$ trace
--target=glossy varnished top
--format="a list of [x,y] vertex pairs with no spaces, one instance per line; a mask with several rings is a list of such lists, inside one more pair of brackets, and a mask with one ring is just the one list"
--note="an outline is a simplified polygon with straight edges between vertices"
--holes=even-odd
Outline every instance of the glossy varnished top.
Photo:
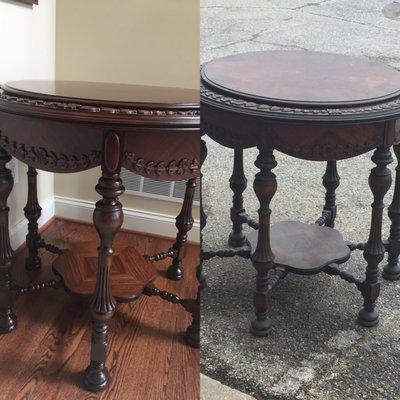
[[355,122],[367,122],[400,119],[400,72],[381,63],[344,55],[307,51],[264,51],[239,54],[216,59],[203,65],[201,73],[201,85],[202,123],[208,121],[207,113],[211,110],[221,110],[280,121],[328,123]]
[[199,126],[199,91],[186,89],[151,86],[69,81],[30,80],[9,82],[0,87],[0,111],[53,119],[81,121],[97,123],[108,123],[124,125],[144,125],[171,126],[175,125],[193,127]]
[[20,95],[25,95],[32,98],[59,101],[75,101],[96,104],[119,105],[140,104],[144,105],[149,104],[164,105],[170,107],[179,107],[196,106],[199,101],[199,95],[198,91],[186,89],[151,86],[88,82],[70,81],[30,80],[9,82],[2,86],[6,93]]
[[400,72],[383,64],[365,59],[336,54],[307,51],[266,51],[240,54],[217,59],[206,64],[202,71],[202,80],[208,86],[226,94],[254,101],[261,101],[273,104],[283,104],[291,106],[340,105],[370,104],[400,96]]

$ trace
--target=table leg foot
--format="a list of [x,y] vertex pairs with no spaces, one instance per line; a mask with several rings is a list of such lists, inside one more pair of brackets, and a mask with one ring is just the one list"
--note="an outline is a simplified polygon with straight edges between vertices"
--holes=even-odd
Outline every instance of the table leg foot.
[[369,308],[365,307],[361,309],[358,315],[358,324],[364,327],[371,327],[376,326],[379,322],[379,315],[377,311],[373,308]]
[[182,279],[183,276],[183,272],[179,265],[175,265],[173,264],[168,267],[166,274],[167,277],[172,280],[178,280]]
[[93,361],[92,360],[90,364],[87,368],[84,373],[84,384],[87,389],[93,392],[105,390],[108,385],[109,375],[108,371],[104,365],[104,363]]
[[270,332],[272,328],[272,319],[267,315],[264,317],[256,317],[252,320],[251,324],[250,331],[253,335],[263,337],[263,336],[267,336]]
[[400,266],[398,263],[394,264],[395,265],[386,264],[383,269],[382,276],[385,279],[391,281],[395,281],[400,279]]

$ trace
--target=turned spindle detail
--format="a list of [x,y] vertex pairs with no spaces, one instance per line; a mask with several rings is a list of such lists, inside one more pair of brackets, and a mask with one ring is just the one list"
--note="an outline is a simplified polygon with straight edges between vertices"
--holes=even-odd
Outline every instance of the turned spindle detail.
[[242,231],[243,217],[245,210],[243,204],[243,193],[247,186],[247,180],[244,173],[243,162],[243,149],[234,149],[234,156],[233,171],[229,181],[231,190],[233,191],[233,197],[232,206],[230,212],[230,216],[232,223],[232,231],[229,236],[229,244],[233,247],[239,247],[244,245],[246,241],[246,238]]
[[361,290],[364,300],[364,304],[363,309],[359,312],[359,316],[358,320],[361,325],[369,327],[376,325],[379,321],[378,314],[375,309],[375,302],[379,296],[380,284],[378,281],[379,271],[379,263],[383,260],[385,249],[382,240],[382,221],[384,205],[383,200],[386,193],[389,189],[392,181],[390,170],[387,167],[392,161],[390,149],[386,147],[380,147],[375,150],[371,160],[377,165],[371,171],[369,179],[369,185],[373,195],[371,224],[369,238],[365,246],[363,255],[367,263],[365,279]]
[[117,199],[125,192],[120,176],[121,162],[120,157],[122,144],[120,136],[112,131],[105,135],[102,165],[102,175],[95,189],[103,198],[97,202],[93,217],[94,224],[100,237],[97,278],[94,292],[89,302],[92,319],[92,333],[91,362],[85,373],[84,379],[86,387],[90,390],[95,391],[106,389],[108,381],[108,372],[105,366],[105,361],[107,349],[107,340],[108,322],[113,315],[116,307],[116,302],[111,292],[111,275],[110,271],[113,253],[113,241],[116,234],[122,226],[123,218],[122,204]]
[[388,242],[388,263],[384,266],[382,276],[388,280],[396,280],[400,279],[400,267],[399,263],[400,245],[400,144],[393,145],[393,147],[397,162],[394,193],[392,201],[388,209],[388,215],[391,221],[390,235]]
[[196,178],[192,178],[187,181],[185,195],[180,214],[176,218],[176,226],[178,230],[175,242],[172,248],[176,254],[172,262],[167,271],[167,275],[170,279],[177,280],[181,279],[183,274],[182,267],[182,261],[184,257],[187,243],[187,238],[188,232],[192,229],[194,221],[193,219],[192,212],[193,201],[196,187]]
[[259,224],[258,237],[256,249],[251,257],[253,265],[257,271],[256,286],[254,293],[254,304],[256,312],[256,316],[251,325],[251,330],[254,335],[261,336],[267,335],[271,328],[272,324],[269,313],[270,309],[270,297],[268,287],[269,282],[268,273],[273,268],[274,262],[274,257],[270,243],[270,213],[271,215],[270,203],[277,189],[277,183],[275,174],[272,171],[277,165],[272,149],[267,147],[259,147],[259,154],[254,165],[261,170],[256,174],[253,187],[260,204],[258,212],[259,216]]
[[25,265],[28,270],[34,270],[41,267],[41,259],[38,254],[38,250],[41,246],[41,239],[38,230],[38,221],[41,215],[42,208],[40,206],[38,201],[37,186],[37,173],[36,169],[32,167],[28,167],[27,175],[28,183],[28,196],[27,203],[24,209],[25,216],[28,221],[28,233],[26,236],[26,243],[28,250],[28,257],[26,258]]
[[11,156],[2,148],[0,148],[0,333],[8,333],[12,331],[16,328],[16,318],[11,309],[13,297],[11,290],[11,270],[13,255],[13,251],[11,247],[9,235],[9,209],[7,201],[13,187],[13,178],[10,170],[5,165],[11,161]]
[[340,183],[340,178],[337,169],[337,161],[328,161],[327,164],[325,173],[323,176],[323,185],[326,190],[325,199],[325,203],[322,214],[320,218],[316,223],[320,225],[324,225],[333,228],[335,220],[337,214],[336,197],[335,191],[338,187]]
[[[203,257],[202,253],[203,245],[203,231],[206,225],[207,220],[207,216],[204,211],[203,202],[201,202],[200,209],[200,259],[196,271],[196,276],[198,283],[198,289],[194,307],[192,313],[192,323],[187,329],[185,335],[185,341],[191,346],[196,348],[200,347],[200,309],[201,291],[206,285],[205,278],[203,272]],[[205,141],[201,139],[200,146],[200,152],[201,166],[203,165],[207,155],[207,147]],[[200,172],[200,186],[201,200],[202,198],[202,183],[203,174]]]

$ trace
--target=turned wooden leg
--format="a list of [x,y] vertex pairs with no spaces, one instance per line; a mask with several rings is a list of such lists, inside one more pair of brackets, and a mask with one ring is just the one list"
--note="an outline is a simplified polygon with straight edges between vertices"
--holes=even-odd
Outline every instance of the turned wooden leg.
[[[196,302],[197,307],[192,314],[193,319],[191,325],[187,328],[186,332],[185,337],[186,342],[193,347],[200,348],[200,305],[201,293],[202,289],[206,286],[205,278],[203,274],[202,262],[203,262],[202,256],[203,240],[203,229],[206,227],[207,217],[204,211],[203,204],[201,200],[200,211],[200,262],[196,270],[196,276],[199,284],[197,293]],[[200,148],[200,153],[201,165],[203,165],[207,155],[207,149],[205,141],[201,139]],[[201,184],[203,175],[201,173],[200,178],[200,191],[202,187]]]
[[242,231],[242,223],[240,215],[245,213],[245,209],[243,207],[243,193],[247,186],[247,180],[244,173],[243,162],[243,149],[234,149],[234,162],[232,175],[229,181],[230,183],[230,187],[233,192],[233,201],[230,215],[232,223],[232,231],[229,236],[229,244],[233,247],[238,247],[243,246],[246,242],[246,238]]
[[388,244],[388,263],[384,266],[382,276],[386,279],[391,281],[400,279],[400,267],[399,263],[400,245],[400,144],[398,144],[393,146],[394,152],[396,156],[397,162],[396,172],[394,193],[392,201],[388,209],[388,213],[391,223],[390,234]]
[[201,268],[202,270],[201,264],[197,266],[196,276],[199,283],[196,300],[196,305],[194,310],[192,313],[192,321],[191,325],[187,329],[185,335],[185,339],[186,343],[193,347],[198,348],[200,347],[200,294],[203,287],[204,279],[202,282],[202,273]]
[[37,176],[38,174],[35,168],[29,167],[27,172],[28,180],[28,196],[27,203],[24,209],[25,216],[28,221],[28,233],[26,237],[26,243],[28,250],[28,256],[26,259],[25,265],[28,270],[34,270],[41,267],[41,259],[38,255],[38,250],[40,246],[40,236],[38,232],[38,221],[41,215],[42,208],[40,206],[38,202],[37,189]]
[[7,205],[7,201],[13,187],[13,178],[10,169],[6,168],[6,164],[11,161],[11,157],[4,149],[0,148],[0,333],[9,333],[15,329],[17,323],[16,318],[11,309],[13,297],[10,291],[11,283],[11,270],[13,255],[13,251],[10,244],[9,231],[9,208]]
[[90,364],[84,373],[84,383],[89,390],[96,391],[105,389],[108,382],[108,372],[105,366],[105,361],[107,349],[107,340],[108,322],[113,315],[116,307],[116,302],[111,292],[111,266],[113,251],[113,241],[116,234],[122,225],[123,219],[122,205],[118,200],[118,196],[123,195],[124,189],[120,176],[120,156],[121,152],[120,139],[116,133],[108,133],[105,138],[103,151],[102,176],[99,180],[96,190],[103,198],[97,202],[93,217],[93,221],[100,238],[98,265],[98,270],[95,289],[89,303],[92,319],[92,335],[91,358]]
[[182,261],[184,257],[187,240],[187,235],[193,226],[192,208],[196,185],[196,178],[192,178],[187,181],[185,195],[181,211],[176,220],[176,226],[178,230],[175,243],[172,247],[176,254],[172,262],[167,271],[167,275],[170,279],[177,280],[181,279],[183,275],[182,266]]
[[[200,251],[200,262],[196,270],[196,275],[198,283],[198,287],[196,301],[196,307],[192,315],[192,321],[191,325],[187,328],[185,336],[185,341],[191,346],[196,348],[200,348],[200,309],[201,291],[205,288],[206,284],[202,266],[202,262],[201,249]],[[201,207],[200,226],[201,232],[206,225],[206,221],[207,217],[203,210],[203,207]],[[202,233],[201,235],[201,245],[202,243]]]
[[328,161],[325,174],[323,176],[323,185],[326,189],[324,211],[328,217],[327,217],[325,225],[333,228],[337,212],[336,199],[335,191],[338,187],[340,182],[340,178],[337,169],[337,161]]
[[277,189],[276,175],[271,170],[276,167],[277,163],[273,154],[273,149],[266,147],[259,147],[259,153],[255,165],[261,170],[256,174],[253,187],[260,204],[258,212],[259,216],[259,221],[258,240],[256,249],[251,257],[253,265],[257,271],[256,286],[254,293],[254,304],[256,312],[256,316],[251,325],[251,331],[254,335],[261,336],[267,335],[273,325],[269,314],[270,304],[270,296],[268,292],[268,272],[273,268],[274,262],[274,256],[271,249],[270,242],[270,213],[271,215],[270,203]]
[[383,260],[385,249],[382,240],[382,221],[384,204],[383,199],[391,184],[391,172],[386,166],[392,162],[390,149],[386,147],[378,147],[372,157],[372,161],[377,165],[371,171],[369,179],[369,185],[373,194],[372,213],[370,234],[364,250],[364,258],[367,262],[366,273],[366,277],[362,287],[362,293],[364,300],[364,307],[359,313],[358,321],[360,325],[368,327],[376,325],[379,321],[378,314],[375,309],[375,305],[376,301],[379,296],[380,284],[378,281],[379,270],[378,265]]

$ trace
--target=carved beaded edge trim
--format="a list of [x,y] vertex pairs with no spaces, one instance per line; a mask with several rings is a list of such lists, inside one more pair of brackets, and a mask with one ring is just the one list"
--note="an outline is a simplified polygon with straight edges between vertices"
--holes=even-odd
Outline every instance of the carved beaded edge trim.
[[350,116],[356,114],[370,114],[390,110],[397,110],[400,116],[400,97],[394,99],[390,102],[375,104],[369,106],[334,108],[327,108],[323,109],[319,108],[297,108],[260,103],[253,102],[224,95],[207,88],[202,83],[200,90],[200,96],[222,104],[254,111],[267,112],[275,113],[284,115],[313,116]]
[[177,116],[200,116],[200,110],[158,110],[152,109],[130,108],[107,107],[92,105],[83,105],[78,103],[72,102],[48,101],[6,94],[5,90],[0,88],[0,100],[4,100],[19,104],[27,105],[65,111],[77,111],[89,113],[108,114],[118,114],[132,116],[158,116],[162,117]]
[[166,173],[171,176],[178,176],[183,175],[188,173],[193,174],[199,173],[200,168],[200,164],[195,158],[191,161],[187,160],[189,159],[184,158],[179,161],[173,160],[167,164],[163,161],[157,163],[153,161],[146,162],[143,158],[137,158],[135,154],[131,152],[124,152],[124,165],[128,167],[128,169],[139,174],[158,175],[162,175]]
[[90,155],[82,154],[78,156],[73,155],[69,156],[64,154],[59,155],[42,147],[26,146],[25,144],[21,144],[11,140],[0,132],[0,146],[13,155],[15,155],[29,162],[38,163],[42,165],[54,167],[67,170],[79,170],[83,168],[87,168],[98,165],[101,159],[101,151],[92,151],[88,154]]
[[287,154],[294,155],[303,159],[322,159],[328,156],[333,156],[342,158],[362,154],[366,151],[373,149],[380,145],[382,142],[382,135],[377,135],[366,140],[360,143],[356,143],[336,144],[337,145],[320,143],[314,144],[306,144],[293,147],[287,144],[276,135],[273,141],[274,147]]
[[[63,154],[57,154],[42,147],[27,146],[11,140],[0,132],[0,146],[12,154],[29,162],[38,163],[42,165],[55,167],[67,170],[74,170],[91,167],[99,164],[101,160],[101,151],[91,151],[89,155],[83,154],[76,156],[74,155],[70,156]],[[185,158],[181,159],[180,161],[172,160],[168,164],[163,161],[157,163],[153,161],[146,162],[143,158],[138,158],[131,152],[125,152],[124,157],[125,163],[132,171],[140,174],[143,173],[150,175],[160,175],[167,174],[171,176],[180,176],[188,173],[193,174],[199,173],[200,167],[199,163],[195,158],[191,161]]]

